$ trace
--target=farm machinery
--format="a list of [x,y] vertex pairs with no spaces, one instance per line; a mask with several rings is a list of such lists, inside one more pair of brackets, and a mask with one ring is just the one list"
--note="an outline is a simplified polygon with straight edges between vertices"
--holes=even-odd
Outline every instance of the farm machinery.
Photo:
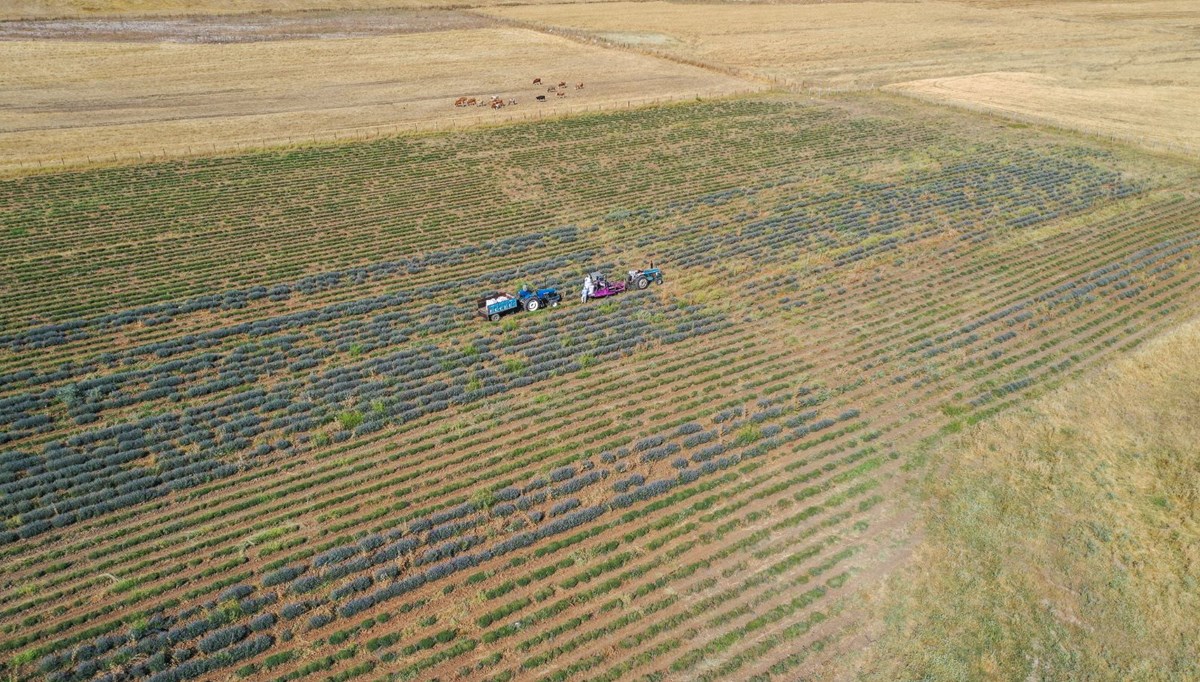
[[[503,292],[493,292],[477,299],[476,307],[479,315],[494,322],[506,315],[523,311],[533,312],[541,308],[557,306],[563,297],[553,287],[533,290],[523,287],[514,295]],[[591,272],[585,281],[585,300],[610,297],[622,293],[631,288],[645,290],[651,283],[662,284],[664,280],[662,270],[653,266],[652,261],[649,268],[629,270],[624,280],[611,281],[601,272]]]
[[660,284],[664,281],[661,269],[652,267],[647,269],[639,269],[629,270],[624,281],[610,281],[601,273],[592,273],[590,276],[593,288],[587,298],[602,298],[622,293],[630,288],[635,288],[639,290],[644,290],[652,283]]
[[502,316],[522,311],[533,312],[544,307],[555,307],[562,300],[562,296],[554,288],[546,288],[534,290],[523,288],[518,291],[516,296],[502,292],[495,292],[477,299],[477,311],[480,315],[493,322],[500,320]]
[[621,281],[611,282],[601,273],[596,272],[590,275],[592,287],[587,297],[588,299],[599,298],[603,298],[619,294],[625,291],[627,287],[626,282]]
[[638,269],[630,270],[627,274],[626,281],[629,286],[633,286],[640,290],[646,289],[651,283],[662,284],[664,280],[661,269],[651,266],[650,268],[642,270]]

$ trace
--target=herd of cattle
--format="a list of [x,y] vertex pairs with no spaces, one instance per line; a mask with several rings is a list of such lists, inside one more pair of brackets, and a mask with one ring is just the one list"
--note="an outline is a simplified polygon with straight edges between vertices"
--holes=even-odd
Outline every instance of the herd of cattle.
[[[495,95],[487,99],[471,97],[459,97],[454,102],[454,107],[489,107],[493,109],[498,109],[508,106],[518,105],[516,99],[507,99]],[[565,97],[568,87],[568,82],[562,81],[555,86],[547,87],[547,93],[551,93],[558,97]],[[536,95],[536,101],[543,102],[547,100],[547,95]],[[543,85],[542,78],[533,78],[533,85]],[[584,82],[578,82],[575,86],[576,91],[584,88]]]

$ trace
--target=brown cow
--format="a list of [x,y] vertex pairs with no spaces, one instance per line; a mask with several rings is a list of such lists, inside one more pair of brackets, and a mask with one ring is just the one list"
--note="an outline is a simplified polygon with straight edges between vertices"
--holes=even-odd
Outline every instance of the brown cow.
[[498,109],[504,107],[505,105],[504,101],[500,99],[495,99],[497,100],[492,100],[490,106],[494,109]]
[[579,90],[584,88],[584,83],[582,82],[580,82],[576,84],[576,89]]
[[547,88],[547,92],[550,93],[556,92],[556,88],[554,86],[550,86],[552,87]]
[[532,84],[534,85],[538,85],[542,84],[542,79],[540,78],[534,78]]
[[467,102],[468,98],[466,97],[460,97],[455,100],[454,105],[456,107],[462,107],[467,106]]
[[559,82],[557,87],[564,88],[568,85],[567,84],[564,80],[564,82]]
[[556,93],[558,97],[565,97],[567,93],[563,92],[558,92]]

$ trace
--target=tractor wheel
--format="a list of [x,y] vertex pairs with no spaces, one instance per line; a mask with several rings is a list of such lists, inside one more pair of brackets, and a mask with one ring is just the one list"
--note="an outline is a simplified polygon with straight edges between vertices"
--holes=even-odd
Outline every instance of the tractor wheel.
[[525,306],[527,312],[533,312],[539,309],[540,305],[540,301],[535,298],[531,298],[526,302]]
[[489,321],[495,322],[499,321],[501,317],[499,313],[492,313],[489,317]]
[[647,277],[641,276],[636,281],[636,286],[639,290],[643,290],[647,288],[649,284]]
[[551,307],[557,307],[559,303],[559,301],[557,300],[553,300],[550,304]]

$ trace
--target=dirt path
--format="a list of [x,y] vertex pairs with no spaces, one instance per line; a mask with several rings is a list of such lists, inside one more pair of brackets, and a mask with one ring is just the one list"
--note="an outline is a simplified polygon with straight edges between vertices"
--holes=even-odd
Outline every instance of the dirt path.
[[431,9],[372,11],[351,12],[318,12],[162,17],[26,20],[0,22],[0,41],[50,40],[80,42],[108,42],[218,44],[307,39],[326,40],[490,27],[497,22],[478,15],[449,10]]

